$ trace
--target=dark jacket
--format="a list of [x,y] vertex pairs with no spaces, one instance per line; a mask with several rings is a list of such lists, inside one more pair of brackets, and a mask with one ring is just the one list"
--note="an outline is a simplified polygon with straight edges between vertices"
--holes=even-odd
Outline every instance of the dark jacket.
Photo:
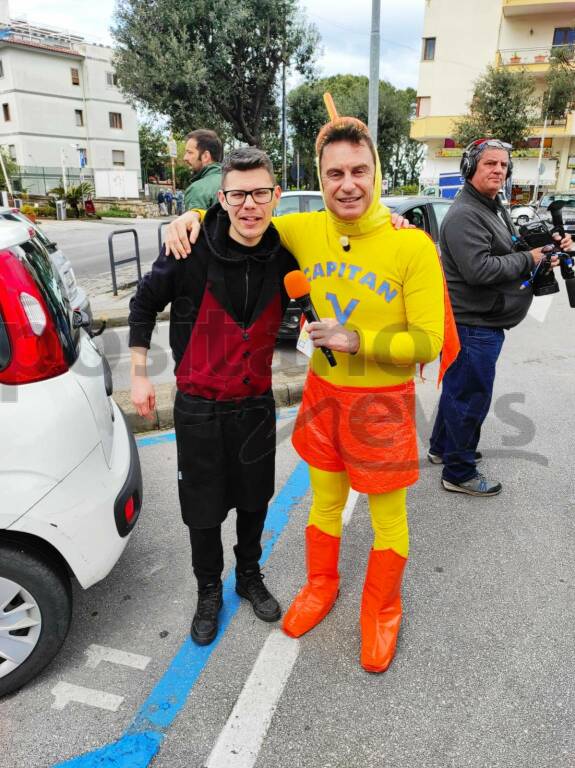
[[195,208],[204,210],[217,202],[217,192],[221,186],[221,163],[211,163],[193,176],[190,184],[186,189],[184,193],[184,203],[186,211]]
[[533,267],[532,255],[527,251],[513,251],[512,236],[498,213],[498,202],[480,194],[470,183],[466,182],[464,187],[449,209],[441,225],[440,242],[443,266],[456,322],[467,325],[509,329],[518,324],[526,315],[532,300],[532,288],[521,289],[521,284]]
[[[227,378],[237,376],[237,349],[227,351],[225,342],[238,338],[240,345],[246,346],[246,363],[253,371],[253,392],[251,385],[242,390],[243,397],[258,394],[256,382],[272,377],[267,354],[258,354],[257,339],[271,334],[272,345],[283,313],[289,300],[283,285],[284,274],[298,267],[293,256],[281,246],[277,232],[271,224],[258,245],[249,249],[228,238],[229,218],[218,203],[208,211],[201,233],[191,255],[185,261],[166,256],[163,248],[150,273],[143,277],[130,304],[130,346],[149,348],[157,314],[171,301],[170,324],[170,344],[177,369],[186,354],[205,294],[210,294],[211,307],[200,329],[202,350],[205,347],[206,365],[218,371],[214,386],[218,390],[203,396],[223,399]],[[272,329],[269,325],[269,308],[277,296],[281,305]],[[187,391],[180,384],[190,372],[177,370],[178,388]],[[225,314],[223,321],[219,307]]]

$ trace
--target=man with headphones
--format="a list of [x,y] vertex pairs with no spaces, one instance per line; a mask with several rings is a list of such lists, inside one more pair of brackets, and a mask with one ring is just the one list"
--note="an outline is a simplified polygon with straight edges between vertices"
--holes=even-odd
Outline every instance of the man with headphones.
[[[496,139],[479,139],[464,149],[460,169],[466,183],[445,217],[441,227],[440,240],[443,265],[461,345],[461,353],[445,374],[437,415],[431,438],[428,459],[434,464],[443,464],[442,486],[447,490],[477,496],[494,496],[502,491],[501,483],[487,478],[476,470],[482,454],[477,450],[482,425],[490,408],[497,360],[504,342],[504,331],[516,326],[526,315],[532,300],[531,288],[520,290],[521,283],[544,256],[541,248],[525,251],[514,251],[512,232],[498,195],[512,171],[511,145]],[[571,250],[571,237],[567,236],[560,241],[562,250]]]

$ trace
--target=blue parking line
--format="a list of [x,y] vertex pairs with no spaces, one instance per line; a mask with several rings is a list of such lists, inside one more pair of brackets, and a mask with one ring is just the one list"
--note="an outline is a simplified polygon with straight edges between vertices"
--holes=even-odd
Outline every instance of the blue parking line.
[[[148,437],[141,437],[136,439],[137,445],[141,447],[165,443],[174,442],[175,440],[175,433],[172,429],[172,431],[159,435],[155,435]],[[299,406],[291,406],[293,407],[286,408],[276,411],[277,420],[282,420],[294,417],[296,414]]]
[[[239,608],[240,599],[235,592],[235,577],[233,569],[223,583],[224,606],[220,614],[219,632],[214,642],[208,646],[195,646],[189,637],[185,641],[167,669],[137,713],[131,724],[120,739],[99,749],[54,765],[53,768],[147,768],[159,750],[169,728],[184,705],[190,692]],[[267,534],[260,563],[264,564],[289,520],[290,513],[306,494],[309,487],[309,477],[307,465],[300,461],[270,506],[264,530]],[[161,438],[143,438],[143,441],[155,441]]]

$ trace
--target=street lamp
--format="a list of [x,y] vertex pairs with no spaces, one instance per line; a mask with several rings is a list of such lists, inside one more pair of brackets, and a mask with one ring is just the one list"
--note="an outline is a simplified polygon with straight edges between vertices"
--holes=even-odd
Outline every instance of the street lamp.
[[60,148],[60,155],[62,172],[62,176],[64,196],[68,195],[67,194],[67,187],[66,168],[65,163],[66,157],[64,148]]

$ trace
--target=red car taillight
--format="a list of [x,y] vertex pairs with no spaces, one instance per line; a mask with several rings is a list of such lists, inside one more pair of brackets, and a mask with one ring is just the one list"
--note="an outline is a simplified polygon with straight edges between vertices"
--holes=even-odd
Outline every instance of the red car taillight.
[[18,385],[48,379],[65,373],[69,368],[65,358],[63,348],[44,298],[34,280],[21,262],[10,251],[2,251],[0,255],[0,310],[8,335],[11,351],[9,364],[0,372],[0,383],[5,384]]

